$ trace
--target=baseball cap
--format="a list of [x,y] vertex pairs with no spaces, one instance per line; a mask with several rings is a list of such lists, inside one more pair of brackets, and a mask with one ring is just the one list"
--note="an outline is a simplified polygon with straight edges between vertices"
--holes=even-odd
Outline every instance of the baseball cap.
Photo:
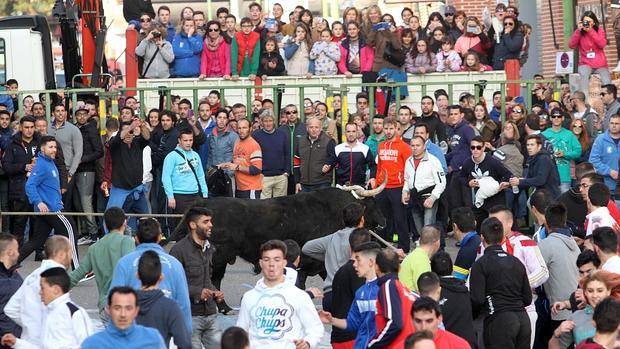
[[444,10],[444,14],[450,14],[454,15],[456,12],[456,8],[454,6],[450,5],[447,5]]

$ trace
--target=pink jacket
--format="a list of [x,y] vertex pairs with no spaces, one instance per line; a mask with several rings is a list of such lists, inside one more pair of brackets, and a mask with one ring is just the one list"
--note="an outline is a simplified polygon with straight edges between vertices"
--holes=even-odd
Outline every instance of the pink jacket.
[[[608,66],[607,60],[604,51],[604,49],[607,44],[606,35],[603,29],[600,27],[597,33],[593,28],[583,34],[580,29],[575,30],[570,39],[568,46],[572,49],[578,48],[580,57],[579,60],[579,65],[587,65],[594,69],[601,68],[607,68]],[[589,52],[594,52],[594,58],[587,58]]]
[[[374,58],[374,49],[367,45],[363,45],[360,51],[360,72],[367,72],[372,71],[372,69]],[[343,74],[348,71],[349,71],[347,66],[348,62],[348,46],[344,47],[341,42],[339,45],[340,51],[340,55],[341,59],[338,63],[338,68],[339,74]]]
[[[224,41],[223,40],[217,50],[212,52],[208,50],[206,44],[203,43],[203,48],[201,56],[200,73],[201,75],[205,75],[208,77],[220,77],[226,75],[231,75],[231,46]],[[216,76],[210,76],[207,67],[211,66],[209,59],[215,56],[219,59],[219,64],[222,70],[222,75]]]

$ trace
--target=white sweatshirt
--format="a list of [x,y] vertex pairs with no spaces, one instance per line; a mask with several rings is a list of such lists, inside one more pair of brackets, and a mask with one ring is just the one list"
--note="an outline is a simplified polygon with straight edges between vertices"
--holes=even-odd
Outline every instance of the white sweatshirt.
[[299,289],[290,282],[284,282],[272,288],[267,287],[261,277],[254,289],[245,293],[242,299],[238,320],[236,325],[244,329],[249,333],[250,345],[252,349],[295,349],[295,340],[306,340],[312,349],[317,347],[324,333],[324,327],[320,320],[314,305],[307,293]]
[[23,339],[18,339],[13,348],[18,349],[79,349],[82,342],[88,337],[94,333],[90,319],[86,311],[71,301],[69,292],[52,301],[47,307],[47,313],[44,317],[41,335],[41,340],[42,344],[38,345],[33,344]]
[[41,265],[30,274],[26,278],[21,286],[11,298],[4,308],[4,313],[15,322],[22,327],[22,334],[21,338],[34,345],[39,345],[41,342],[40,338],[42,330],[44,316],[46,312],[46,308],[41,300],[40,291],[40,274],[51,268],[58,267],[65,268],[60,264],[50,259],[42,260]]

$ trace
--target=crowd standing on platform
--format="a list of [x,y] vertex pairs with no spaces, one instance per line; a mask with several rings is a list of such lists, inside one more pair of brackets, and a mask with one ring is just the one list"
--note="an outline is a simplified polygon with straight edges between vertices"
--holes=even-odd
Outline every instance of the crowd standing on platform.
[[[316,348],[330,324],[332,348],[460,349],[465,348],[620,348],[620,185],[620,105],[617,86],[612,84],[605,55],[606,36],[595,14],[587,10],[581,17],[568,46],[579,50],[581,87],[572,93],[563,79],[559,98],[548,83],[533,86],[530,106],[524,97],[506,97],[494,90],[492,101],[463,92],[455,105],[441,87],[420,99],[418,108],[380,97],[374,107],[366,89],[355,96],[355,109],[343,123],[342,96],[336,94],[325,100],[304,99],[303,105],[276,105],[268,99],[230,105],[216,89],[199,98],[198,105],[172,94],[168,108],[142,105],[134,96],[123,96],[119,118],[100,118],[97,99],[79,99],[77,105],[59,93],[49,100],[13,97],[0,99],[0,210],[38,215],[2,216],[0,239],[0,348],[166,348],[172,343],[179,348]],[[185,7],[177,23],[166,5],[154,10],[148,1],[124,3],[124,15],[131,29],[140,32],[136,50],[142,78],[178,77],[268,80],[270,76],[361,75],[364,83],[383,78],[405,83],[409,74],[516,69],[526,61],[531,27],[520,21],[517,7],[498,4],[492,15],[473,16],[450,5],[423,20],[409,8],[402,8],[400,24],[376,5],[364,9],[348,8],[331,24],[299,5],[286,17],[278,3],[270,11],[253,2],[239,21],[226,7],[218,9],[214,20],[207,21],[204,13]],[[352,202],[342,209],[343,229],[301,245],[292,240],[261,241],[258,259],[262,278],[243,296],[236,326],[221,331],[217,314],[229,312],[224,294],[212,280],[214,211],[194,205],[195,201],[218,196],[257,200],[321,192],[335,186],[383,188],[374,200],[387,222],[376,234],[390,246],[382,246],[365,226],[364,205]],[[95,334],[89,314],[69,297],[71,288],[93,277],[97,283],[99,319],[106,328]],[[327,271],[323,290],[298,288],[297,271],[301,255],[321,261]],[[603,111],[596,111],[589,103],[589,76],[594,73],[601,75]],[[125,214],[182,213],[186,237],[174,233],[178,219],[130,218]],[[41,265],[23,279],[17,269],[33,252]],[[62,212],[84,212],[79,232],[74,218]],[[459,251],[453,258],[443,249],[455,240]],[[88,253],[79,260],[77,246],[89,244]],[[5,88],[17,91],[19,82],[9,79]],[[316,311],[313,299],[321,299],[323,309]],[[87,214],[105,212],[102,219]]]

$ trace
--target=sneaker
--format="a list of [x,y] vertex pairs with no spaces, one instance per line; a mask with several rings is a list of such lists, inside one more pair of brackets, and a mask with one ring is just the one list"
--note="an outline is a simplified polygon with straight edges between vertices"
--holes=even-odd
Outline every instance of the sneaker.
[[95,276],[96,275],[92,272],[90,272],[86,274],[79,282],[80,283],[88,281],[94,278]]
[[159,244],[161,247],[165,247],[170,241],[166,238],[166,236],[162,234],[160,239]]
[[35,254],[35,261],[43,261],[46,257],[45,258],[45,253],[41,250],[42,251],[37,250]]
[[79,246],[92,244],[93,243],[93,239],[88,235],[86,235],[78,239],[77,244]]
[[617,66],[615,66],[617,67],[613,69],[612,72],[620,72],[620,61],[619,61]]

